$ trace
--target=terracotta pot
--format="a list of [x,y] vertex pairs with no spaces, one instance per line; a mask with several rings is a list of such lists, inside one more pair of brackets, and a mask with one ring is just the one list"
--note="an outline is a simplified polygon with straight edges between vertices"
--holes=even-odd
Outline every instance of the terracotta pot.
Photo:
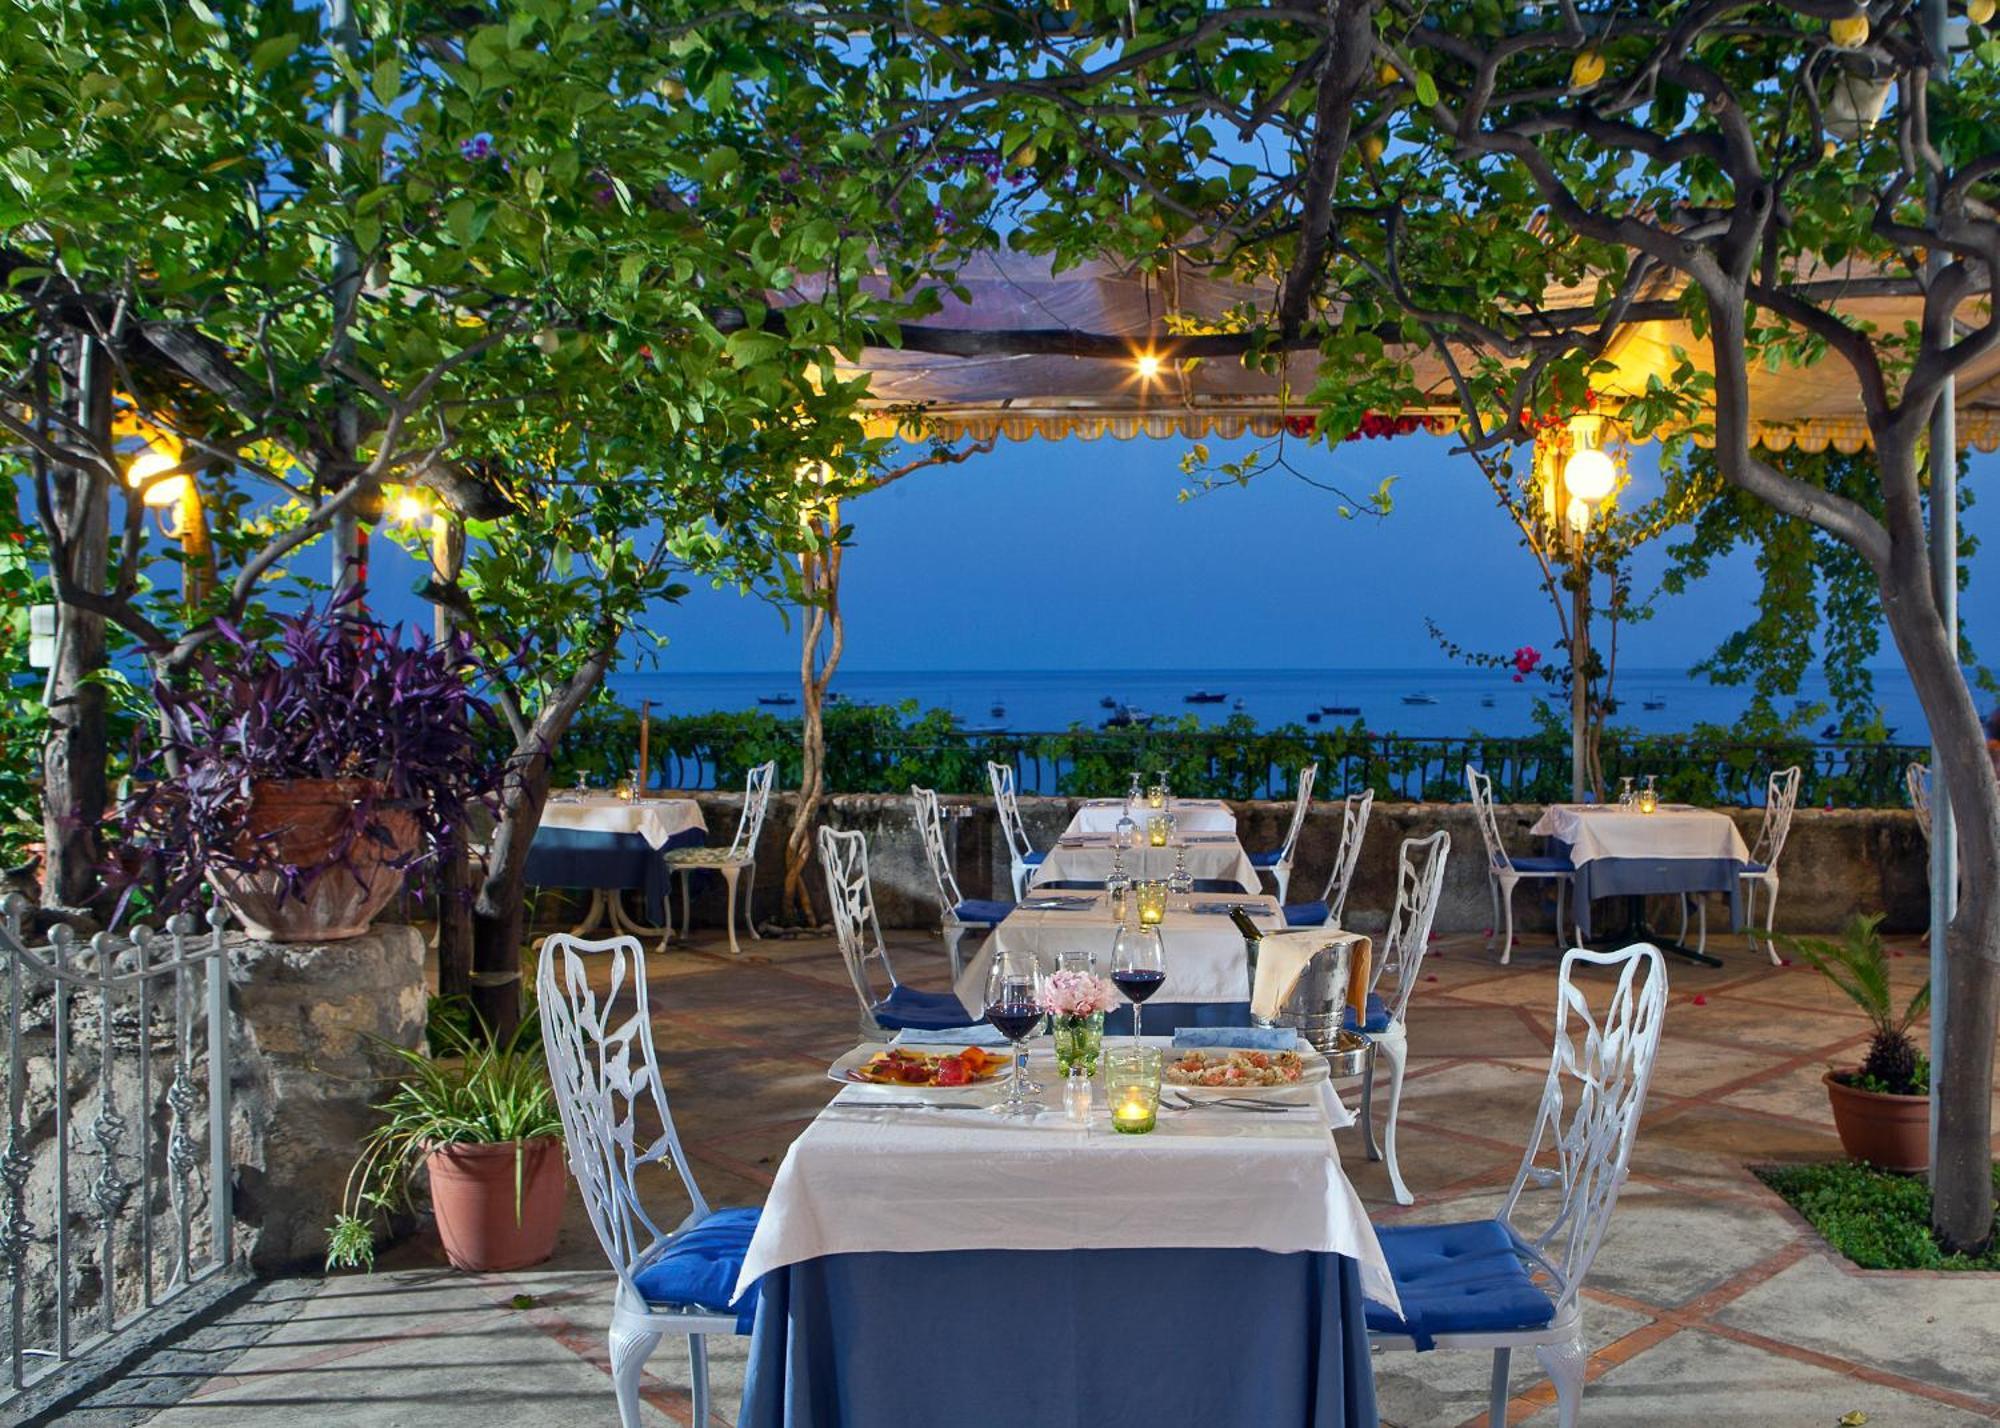
[[[455,1268],[475,1272],[514,1270],[542,1262],[552,1256],[566,1198],[568,1180],[560,1138],[544,1138],[531,1141],[437,1146],[426,1157],[432,1206],[447,1259]],[[517,1144],[521,1149],[521,1192],[517,1212],[515,1169]]]
[[1836,1078],[1844,1073],[1829,1071],[1824,1077],[1839,1138],[1847,1156],[1885,1170],[1920,1171],[1929,1168],[1928,1097],[1920,1095],[1893,1095],[1868,1091],[1847,1084]]
[[370,818],[389,837],[387,844],[364,836],[353,839],[344,862],[335,864],[357,801],[381,795],[381,784],[361,779],[261,780],[253,783],[242,855],[318,872],[303,888],[287,893],[283,876],[274,869],[246,873],[218,868],[209,875],[222,901],[254,937],[284,942],[336,941],[361,936],[401,885],[404,875],[395,865],[417,849],[419,831],[414,815],[403,809],[376,808]]

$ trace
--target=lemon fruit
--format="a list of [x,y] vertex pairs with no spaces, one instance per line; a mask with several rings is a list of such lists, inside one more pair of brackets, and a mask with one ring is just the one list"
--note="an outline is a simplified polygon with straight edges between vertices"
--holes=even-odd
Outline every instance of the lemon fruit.
[[1364,159],[1371,164],[1380,160],[1386,148],[1385,140],[1378,134],[1370,133],[1362,139],[1360,147]]
[[1576,92],[1585,91],[1594,87],[1603,79],[1606,67],[1605,60],[1602,54],[1593,49],[1586,49],[1578,54],[1573,63],[1569,81],[1569,89]]
[[1984,27],[1990,23],[1996,12],[1996,0],[1968,0],[1966,7],[1967,18],[1974,24]]
[[1870,33],[1869,21],[1865,13],[1831,22],[1829,26],[1829,37],[1835,45],[1844,48],[1856,48],[1866,43]]

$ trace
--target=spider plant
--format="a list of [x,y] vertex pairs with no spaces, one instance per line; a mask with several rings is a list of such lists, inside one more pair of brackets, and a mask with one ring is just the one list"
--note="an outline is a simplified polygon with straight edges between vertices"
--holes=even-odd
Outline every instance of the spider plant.
[[342,1210],[329,1232],[327,1268],[373,1268],[375,1225],[381,1216],[409,1205],[411,1179],[431,1149],[448,1144],[513,1144],[516,1215],[522,1206],[524,1142],[563,1135],[559,1112],[544,1070],[535,1018],[530,1014],[507,1041],[496,1044],[457,1027],[433,1027],[452,1055],[436,1059],[417,1050],[384,1045],[397,1064],[395,1089],[376,1107],[386,1119],[368,1135],[343,1192]]
[[1899,1012],[1890,982],[1887,956],[1878,929],[1882,914],[1852,917],[1837,939],[1785,937],[1787,946],[1819,971],[1859,1007],[1871,1023],[1873,1034],[1867,1056],[1858,1071],[1840,1078],[1859,1089],[1891,1095],[1923,1095],[1929,1088],[1929,1065],[1909,1035],[1909,1028],[1926,1010],[1931,993],[1928,979]]

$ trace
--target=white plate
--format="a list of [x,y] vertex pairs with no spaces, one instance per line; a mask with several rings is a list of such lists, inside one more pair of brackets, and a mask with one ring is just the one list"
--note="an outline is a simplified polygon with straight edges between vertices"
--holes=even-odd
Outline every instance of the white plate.
[[[931,1095],[954,1097],[973,1091],[990,1089],[1000,1084],[1007,1074],[1004,1070],[992,1078],[959,1087],[949,1087],[873,1081],[858,1079],[853,1073],[879,1053],[891,1049],[887,1043],[863,1043],[837,1059],[828,1069],[828,1078],[843,1085],[864,1086],[902,1094],[906,1093],[921,1097]],[[929,1045],[904,1049],[928,1055],[948,1055],[977,1044],[969,1041],[962,1046]],[[992,1055],[1002,1049],[989,1046],[979,1048]]]
[[[1174,1091],[1191,1099],[1209,1099],[1284,1098],[1286,1094],[1326,1082],[1329,1078],[1329,1068],[1324,1056],[1302,1040],[1295,1047],[1303,1059],[1301,1079],[1296,1082],[1267,1086],[1212,1087],[1180,1084],[1167,1079],[1163,1066],[1162,1089]],[[1224,1056],[1233,1051],[1261,1051],[1269,1048],[1251,1047],[1203,1046],[1165,1049],[1165,1063],[1170,1063],[1179,1056],[1193,1051],[1213,1056]]]

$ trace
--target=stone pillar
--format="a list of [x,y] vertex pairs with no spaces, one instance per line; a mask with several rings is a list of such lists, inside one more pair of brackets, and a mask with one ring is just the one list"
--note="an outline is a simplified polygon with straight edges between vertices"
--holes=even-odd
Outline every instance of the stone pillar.
[[276,943],[235,936],[230,943],[231,1002],[236,1024],[232,1086],[232,1159],[236,1176],[234,1208],[240,1252],[258,1273],[270,1274],[323,1263],[326,1228],[332,1224],[363,1136],[378,1122],[370,1106],[383,1094],[387,1055],[381,1043],[413,1049],[423,1041],[427,997],[424,939],[412,926],[378,925],[362,937],[325,944]]

